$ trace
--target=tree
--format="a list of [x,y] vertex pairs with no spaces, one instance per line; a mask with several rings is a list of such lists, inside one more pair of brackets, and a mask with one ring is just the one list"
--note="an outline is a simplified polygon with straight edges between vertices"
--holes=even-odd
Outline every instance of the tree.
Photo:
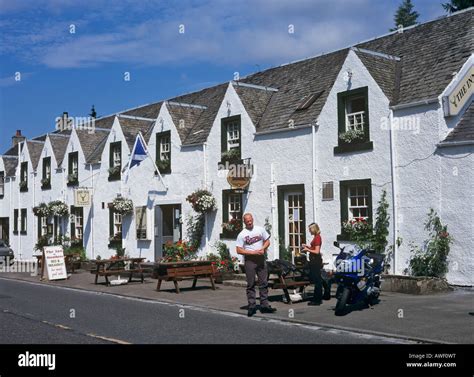
[[404,27],[415,25],[419,16],[419,13],[413,10],[414,6],[410,0],[403,0],[403,3],[399,7],[396,12],[394,18],[395,24],[395,28],[389,30],[394,31],[398,29],[399,25],[401,25]]
[[449,1],[451,2],[442,4],[443,7],[449,14],[474,6],[474,0],[451,0]]

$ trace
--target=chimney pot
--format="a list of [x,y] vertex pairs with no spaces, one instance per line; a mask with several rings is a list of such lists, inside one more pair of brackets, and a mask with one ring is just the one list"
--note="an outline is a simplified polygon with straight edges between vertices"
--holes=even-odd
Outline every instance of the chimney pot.
[[24,141],[26,138],[21,134],[21,130],[16,130],[16,134],[12,137],[12,146],[14,146],[18,144],[20,142]]

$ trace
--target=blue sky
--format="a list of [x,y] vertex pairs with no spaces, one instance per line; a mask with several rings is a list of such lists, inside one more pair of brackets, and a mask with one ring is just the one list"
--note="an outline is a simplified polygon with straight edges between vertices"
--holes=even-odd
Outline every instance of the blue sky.
[[[385,34],[393,25],[393,16],[401,0],[267,0],[155,1],[103,0],[87,1],[65,0],[0,0],[0,154],[8,148],[15,130],[20,129],[28,138],[54,130],[54,118],[66,111],[73,116],[87,116],[93,103],[99,116],[105,115],[194,91],[233,79],[234,71],[242,76],[274,66],[346,47],[360,41]],[[440,4],[446,0],[413,0],[416,10],[420,13],[419,22],[425,22],[445,14]],[[124,72],[130,72],[130,81],[124,81]],[[20,72],[21,80],[15,81],[15,72]],[[291,24],[295,33],[288,33]]]

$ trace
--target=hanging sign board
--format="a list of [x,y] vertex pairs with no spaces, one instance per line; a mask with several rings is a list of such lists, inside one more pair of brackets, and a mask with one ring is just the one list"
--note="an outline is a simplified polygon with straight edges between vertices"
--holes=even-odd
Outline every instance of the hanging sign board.
[[46,267],[47,275],[49,280],[54,280],[67,279],[67,272],[66,268],[65,259],[62,246],[48,246],[43,248],[44,258],[43,260]]
[[474,65],[471,66],[459,81],[459,82],[449,94],[443,98],[443,101],[445,116],[453,116],[457,115],[461,111],[464,106],[470,99],[474,93]]
[[238,165],[234,165],[230,168],[227,176],[227,180],[233,190],[242,190],[246,189],[249,185],[252,177],[253,171],[252,167],[250,167],[244,164],[240,164]]
[[87,207],[91,206],[91,192],[89,189],[85,188],[80,188],[75,190],[74,195],[74,200],[75,198],[74,205],[76,207]]

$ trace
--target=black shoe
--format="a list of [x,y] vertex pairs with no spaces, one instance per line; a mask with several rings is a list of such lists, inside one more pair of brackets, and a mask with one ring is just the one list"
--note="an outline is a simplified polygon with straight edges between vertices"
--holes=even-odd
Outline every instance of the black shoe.
[[308,306],[318,306],[322,305],[322,301],[310,301],[309,303],[308,301]]
[[260,310],[261,313],[272,313],[276,312],[277,309],[275,308],[270,307],[272,306],[263,306],[265,307],[261,307]]
[[251,317],[257,313],[257,309],[254,307],[250,308],[248,310],[247,316],[250,317]]
[[326,292],[323,297],[323,300],[330,300],[331,298],[331,294],[329,293],[326,294]]

